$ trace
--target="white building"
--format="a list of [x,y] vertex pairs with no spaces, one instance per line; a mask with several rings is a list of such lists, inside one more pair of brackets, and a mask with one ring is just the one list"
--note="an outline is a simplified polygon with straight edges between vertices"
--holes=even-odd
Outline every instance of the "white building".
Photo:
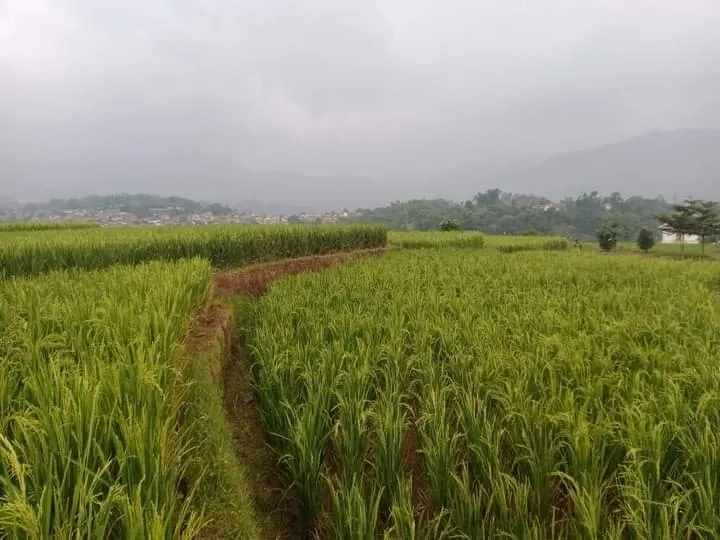
[[682,233],[674,233],[662,231],[662,238],[661,243],[666,244],[682,244],[684,239],[684,244],[700,244],[700,237],[697,235],[685,235]]

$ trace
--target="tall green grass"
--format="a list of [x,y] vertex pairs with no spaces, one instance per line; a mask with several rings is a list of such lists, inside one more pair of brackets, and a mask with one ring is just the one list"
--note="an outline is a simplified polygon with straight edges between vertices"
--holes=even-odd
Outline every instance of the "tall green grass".
[[484,235],[476,231],[461,231],[443,232],[439,231],[423,232],[409,232],[389,231],[388,236],[388,242],[390,246],[408,249],[439,248],[481,248],[485,247],[495,249],[502,252],[509,253],[524,251],[551,251],[568,249],[570,244],[566,238],[547,236],[534,236]]
[[352,226],[243,226],[173,227],[66,230],[13,234],[3,238],[0,244],[0,276],[25,276],[61,269],[95,270],[120,264],[131,265],[154,260],[170,261],[196,257],[206,258],[216,269],[286,258],[326,254],[331,252],[382,247],[387,242],[386,230],[380,227],[356,225]]
[[720,327],[712,290],[720,283],[720,269],[716,264],[566,252],[519,253],[511,258],[491,249],[482,254],[453,250],[399,251],[387,257],[277,282],[260,303],[251,340],[254,378],[264,419],[309,521],[342,537],[463,538],[711,538],[720,536],[720,369]]
[[5,232],[22,232],[49,231],[67,229],[79,229],[100,228],[99,224],[95,222],[85,221],[10,221],[6,222],[0,221],[0,233]]
[[561,251],[570,248],[570,243],[566,238],[549,236],[523,236],[501,235],[486,236],[486,241],[487,247],[496,249],[505,253],[512,253],[524,251]]
[[[703,253],[703,246],[696,244],[687,244],[684,246],[681,244],[667,244],[657,243],[651,251],[670,254],[680,255],[684,254],[693,255],[699,255]],[[711,244],[709,243],[704,246],[704,254],[716,254],[720,253],[720,244]],[[636,249],[638,248],[634,243],[632,247]],[[624,243],[622,247],[627,247]]]
[[133,268],[117,267],[102,272],[57,272],[34,278],[0,281],[0,501],[0,538],[194,538],[204,524],[203,514],[193,506],[194,485],[180,486],[194,442],[186,437],[177,417],[187,391],[182,376],[184,361],[181,345],[188,317],[206,300],[211,288],[211,269],[207,262],[197,259],[175,264],[154,263]]
[[436,248],[454,247],[457,248],[481,248],[485,245],[483,235],[476,231],[446,231],[422,232],[402,232],[392,231],[388,233],[388,241],[391,246],[407,249]]

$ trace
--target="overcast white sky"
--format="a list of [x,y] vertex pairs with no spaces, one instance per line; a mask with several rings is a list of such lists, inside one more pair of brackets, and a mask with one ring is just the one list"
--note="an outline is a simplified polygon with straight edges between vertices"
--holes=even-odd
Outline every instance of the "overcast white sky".
[[473,165],[493,164],[592,146],[651,131],[689,127],[720,127],[720,0],[376,0],[122,0],[0,0],[0,196],[31,198],[91,192],[144,191],[197,195],[207,186],[222,194],[246,170],[291,170],[307,174],[384,179],[412,194],[412,181]]

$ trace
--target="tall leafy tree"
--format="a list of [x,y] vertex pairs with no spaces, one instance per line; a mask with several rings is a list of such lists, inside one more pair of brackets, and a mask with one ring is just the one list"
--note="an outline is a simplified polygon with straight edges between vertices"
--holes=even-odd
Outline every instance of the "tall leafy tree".
[[684,253],[686,235],[695,234],[696,230],[692,200],[686,200],[684,203],[672,205],[670,213],[659,214],[655,216],[656,220],[661,223],[660,228],[665,232],[675,234],[679,236],[681,240],[681,248]]
[[701,246],[701,251],[704,255],[706,241],[715,235],[720,227],[720,217],[717,212],[717,203],[713,201],[698,200],[694,200],[689,202],[692,209],[694,234],[700,236]]
[[643,227],[640,231],[638,235],[637,242],[638,247],[644,252],[646,252],[653,248],[655,244],[655,238],[653,232],[647,227]]
[[604,251],[608,252],[615,248],[618,242],[618,238],[621,233],[621,228],[617,223],[610,221],[603,223],[597,232],[597,237],[600,248]]

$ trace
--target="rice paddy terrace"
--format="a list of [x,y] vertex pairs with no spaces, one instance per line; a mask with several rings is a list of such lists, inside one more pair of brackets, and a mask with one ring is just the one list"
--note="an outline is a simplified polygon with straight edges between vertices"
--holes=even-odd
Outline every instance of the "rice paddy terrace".
[[485,236],[475,233],[389,233],[377,227],[184,227],[148,229],[36,228],[9,227],[0,234],[0,538],[562,538],[711,538],[720,535],[720,369],[720,264],[574,249],[562,238]]

